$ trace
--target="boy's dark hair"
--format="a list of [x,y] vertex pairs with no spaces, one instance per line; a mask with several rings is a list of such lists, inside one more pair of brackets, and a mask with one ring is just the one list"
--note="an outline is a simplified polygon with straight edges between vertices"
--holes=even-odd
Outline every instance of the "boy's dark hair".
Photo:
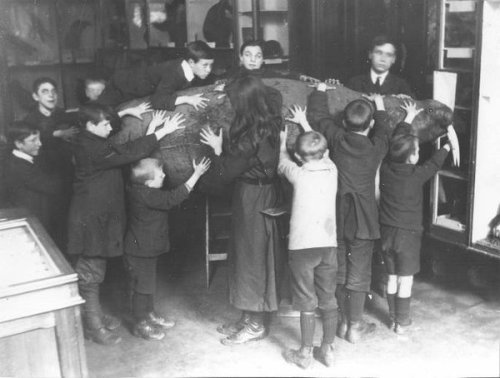
[[305,161],[314,160],[319,160],[323,158],[324,154],[328,147],[326,139],[321,133],[314,131],[310,131],[299,135],[297,138],[295,146],[296,153]]
[[110,107],[98,104],[91,103],[81,107],[78,112],[78,119],[80,128],[85,129],[86,125],[88,121],[96,125],[103,120],[113,120],[112,114],[113,116],[112,110]]
[[240,55],[243,55],[243,53],[246,47],[253,46],[260,47],[261,51],[263,51],[263,42],[260,40],[247,40],[241,45],[240,50]]
[[397,163],[406,163],[409,157],[415,153],[418,143],[418,138],[412,135],[399,134],[393,137],[390,142],[389,155],[391,161]]
[[162,168],[162,164],[161,161],[155,158],[145,158],[138,161],[131,165],[130,172],[130,179],[132,183],[143,185],[149,180],[152,180],[154,177],[154,168]]
[[397,53],[397,46],[395,41],[386,35],[376,35],[371,42],[370,49],[369,47],[369,52],[372,52],[377,46],[381,46],[385,44],[390,44],[394,47],[396,55]]
[[186,61],[192,59],[196,63],[202,59],[207,59],[209,60],[214,59],[214,54],[212,49],[208,44],[203,41],[194,41],[187,44],[185,53],[184,58]]
[[32,93],[37,93],[39,89],[42,84],[48,83],[52,84],[57,90],[57,84],[55,80],[51,78],[47,77],[42,77],[37,79],[33,82],[32,89]]
[[344,117],[345,123],[349,131],[353,131],[357,132],[366,130],[370,125],[371,121],[373,117],[373,108],[370,103],[365,100],[361,99],[357,99],[349,103],[344,110]]
[[32,135],[39,133],[39,130],[34,126],[26,122],[22,121],[15,121],[11,126],[8,131],[8,141],[14,145],[15,142],[23,142],[27,138]]

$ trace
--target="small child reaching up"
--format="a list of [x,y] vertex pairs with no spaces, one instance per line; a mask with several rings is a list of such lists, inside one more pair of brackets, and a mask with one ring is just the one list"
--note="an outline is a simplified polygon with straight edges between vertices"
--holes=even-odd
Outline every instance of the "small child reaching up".
[[193,161],[194,172],[185,183],[171,190],[161,190],[165,176],[160,160],[150,158],[145,158],[134,164],[131,169],[130,183],[127,187],[129,214],[127,230],[124,243],[125,259],[130,274],[131,286],[133,290],[132,303],[132,310],[135,323],[133,332],[135,336],[150,340],[161,340],[165,335],[164,330],[173,327],[175,323],[158,315],[154,309],[154,296],[156,289],[156,278],[157,260],[160,255],[169,251],[168,224],[168,209],[179,204],[186,199],[198,180],[208,169],[210,165],[210,159],[204,158],[197,164]]
[[[411,324],[410,313],[410,306],[413,275],[420,271],[420,249],[423,228],[422,224],[423,202],[423,185],[441,168],[450,149],[450,144],[446,144],[422,165],[416,165],[419,159],[419,146],[417,137],[407,134],[399,134],[396,128],[395,136],[391,139],[388,159],[382,164],[380,174],[380,215],[381,237],[383,256],[388,276],[387,293],[390,321],[390,328],[399,334],[404,333]],[[423,109],[417,109],[415,103],[407,101],[402,107],[407,113],[405,121],[397,127],[411,124],[413,120]]]
[[[299,350],[287,350],[284,355],[286,360],[306,369],[311,363],[313,356],[328,367],[333,363],[333,344],[335,336],[337,307],[335,295],[337,264],[336,196],[337,186],[337,167],[328,157],[329,153],[326,138],[316,131],[308,131],[298,136],[295,148],[295,156],[303,165],[298,165],[290,159],[286,146],[287,129],[281,133],[280,158],[278,172],[286,177],[294,187],[289,239],[289,264],[291,272],[291,287],[294,309],[300,311],[301,346]],[[312,349],[315,325],[315,309],[320,308],[323,325],[323,337],[321,347]],[[298,107],[291,110],[294,117],[288,120],[302,124],[307,123],[304,110]]]

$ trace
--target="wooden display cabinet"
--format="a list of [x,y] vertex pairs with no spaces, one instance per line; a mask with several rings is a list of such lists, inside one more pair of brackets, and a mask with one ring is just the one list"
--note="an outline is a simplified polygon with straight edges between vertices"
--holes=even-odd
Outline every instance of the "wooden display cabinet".
[[455,105],[455,120],[454,125],[460,142],[460,167],[453,167],[449,159],[433,180],[431,194],[431,216],[429,230],[429,237],[445,242],[451,243],[472,251],[500,258],[500,238],[493,236],[493,223],[500,211],[500,171],[499,167],[500,155],[500,134],[498,130],[498,110],[500,106],[500,92],[498,85],[500,74],[498,67],[500,60],[500,2],[491,0],[482,1],[450,0],[442,0],[439,45],[439,69],[457,74]]
[[0,210],[0,376],[33,377],[84,377],[88,376],[79,306],[84,302],[78,293],[77,276],[43,228],[37,219],[18,209]]

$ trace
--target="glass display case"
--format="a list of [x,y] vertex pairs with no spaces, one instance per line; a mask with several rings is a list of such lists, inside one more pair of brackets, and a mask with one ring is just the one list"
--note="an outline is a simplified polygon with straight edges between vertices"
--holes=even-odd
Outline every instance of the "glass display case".
[[239,45],[250,39],[264,41],[264,57],[266,65],[282,65],[288,63],[290,46],[289,41],[289,25],[288,21],[289,13],[289,4],[288,0],[235,0],[235,6],[237,17],[237,26]]
[[[471,153],[476,132],[475,109],[475,100],[478,62],[477,51],[481,11],[481,1],[455,0],[440,0],[440,28],[438,48],[438,70],[434,76],[434,97],[450,106],[454,111],[454,120],[453,125],[457,135],[460,148],[460,162],[458,166],[453,166],[451,157],[447,159],[442,169],[433,180],[431,202],[431,234],[447,239],[451,238],[458,243],[467,243],[469,236],[470,213],[471,175],[473,168],[471,164]],[[453,75],[453,85],[445,80],[440,80],[440,73]],[[452,93],[451,98],[446,95],[443,101],[443,94],[446,90]],[[438,149],[441,143],[437,141]]]
[[83,377],[87,376],[87,369],[79,307],[83,302],[78,292],[76,275],[36,218],[31,216],[23,210],[11,209],[0,211],[0,376],[40,376],[61,377],[66,376]]
[[[500,159],[500,134],[498,130],[498,110],[500,106],[499,71],[500,53],[500,2],[491,0],[480,1],[458,0],[442,0],[440,4],[441,10],[441,17],[439,45],[439,68],[447,73],[454,73],[456,77],[454,94],[451,105],[454,109],[454,125],[460,145],[460,167],[454,167],[449,160],[432,181],[430,236],[442,241],[454,243],[467,249],[494,257],[500,258],[500,170],[498,166]],[[442,90],[434,80],[435,92]]]

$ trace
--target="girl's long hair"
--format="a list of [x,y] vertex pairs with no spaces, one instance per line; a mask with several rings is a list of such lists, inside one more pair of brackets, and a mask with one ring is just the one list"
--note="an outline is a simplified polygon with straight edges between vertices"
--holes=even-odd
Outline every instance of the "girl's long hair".
[[268,89],[263,83],[260,78],[250,75],[245,75],[238,78],[231,84],[232,88],[229,92],[229,98],[233,107],[235,114],[229,133],[230,148],[234,150],[242,150],[244,147],[242,142],[250,142],[253,148],[256,148],[259,142],[267,138],[273,147],[277,146],[279,142],[279,134],[282,122],[281,109],[277,109],[277,106],[272,103],[272,99]]

